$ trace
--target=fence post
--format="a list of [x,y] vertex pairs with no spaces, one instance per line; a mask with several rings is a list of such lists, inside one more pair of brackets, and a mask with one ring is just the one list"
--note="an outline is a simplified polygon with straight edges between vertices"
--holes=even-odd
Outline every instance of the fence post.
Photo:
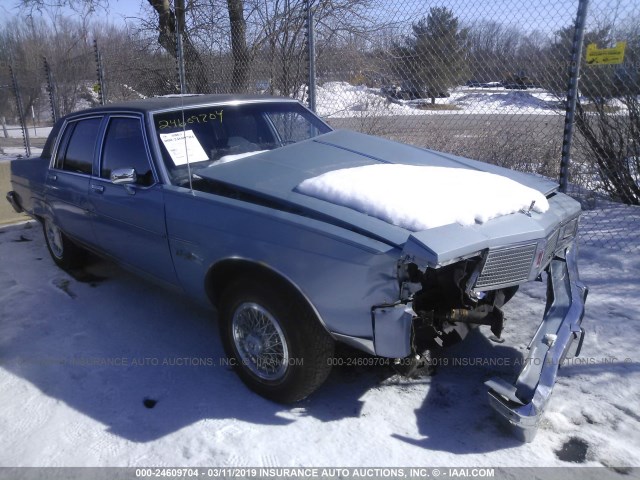
[[9,69],[12,81],[18,112],[22,133],[26,157],[30,157],[31,155],[30,139],[25,117],[23,104],[16,77],[12,66],[9,64]]
[[57,106],[57,101],[55,89],[55,85],[53,81],[52,73],[46,57],[43,57],[46,78],[47,86],[47,92],[48,92],[53,122],[55,124],[59,117]]
[[566,109],[560,171],[560,192],[567,192],[569,174],[570,158],[576,107],[578,92],[579,77],[585,27],[587,15],[589,0],[579,0],[575,23],[575,28],[571,52],[570,75],[567,91]]
[[9,136],[6,124],[6,120],[4,116],[0,116],[0,123],[2,127],[4,138],[9,138]]
[[316,110],[316,65],[315,42],[315,32],[313,6],[313,0],[307,0],[306,2],[307,17],[306,26],[308,65],[308,101],[309,109],[315,112]]
[[101,105],[106,105],[107,93],[104,78],[104,73],[101,54],[98,48],[97,39],[94,39],[94,51],[97,71],[97,77],[99,88],[99,100]]

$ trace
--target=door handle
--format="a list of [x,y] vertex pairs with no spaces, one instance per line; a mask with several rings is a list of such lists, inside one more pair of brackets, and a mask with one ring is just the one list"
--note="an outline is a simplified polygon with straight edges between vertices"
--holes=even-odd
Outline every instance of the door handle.
[[49,178],[49,180],[53,181],[57,181],[58,176],[54,174],[50,174],[48,178]]
[[95,192],[100,194],[104,192],[105,189],[104,186],[100,185],[91,185],[91,189]]

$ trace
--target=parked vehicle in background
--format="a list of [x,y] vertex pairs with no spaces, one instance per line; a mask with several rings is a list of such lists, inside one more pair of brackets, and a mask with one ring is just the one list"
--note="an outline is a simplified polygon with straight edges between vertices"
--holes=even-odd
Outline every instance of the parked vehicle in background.
[[445,90],[435,90],[426,85],[416,82],[404,82],[401,87],[400,94],[403,99],[411,100],[415,99],[444,98],[450,97],[451,94]]
[[502,86],[502,82],[498,81],[493,81],[491,82],[485,82],[480,85],[482,89],[483,88],[497,88]]
[[503,83],[500,81],[496,81],[482,82],[473,80],[468,82],[467,82],[466,86],[468,87],[479,88],[495,88],[502,87]]
[[558,191],[555,182],[483,163],[349,131],[334,130],[295,100],[284,98],[192,95],[154,98],[104,106],[71,114],[56,123],[39,158],[12,162],[12,191],[6,196],[17,211],[25,211],[42,224],[47,246],[54,262],[65,269],[82,267],[87,250],[104,256],[139,274],[217,308],[220,333],[227,356],[248,388],[277,402],[300,401],[319,387],[330,373],[336,343],[344,343],[410,371],[426,363],[430,350],[461,341],[472,325],[489,325],[494,340],[501,341],[504,317],[501,308],[525,281],[546,280],[548,293],[545,313],[515,384],[499,378],[488,382],[490,403],[526,441],[532,439],[564,358],[578,353],[584,333],[581,327],[587,288],[578,279],[575,242],[580,204]]
[[526,90],[527,88],[527,86],[523,84],[515,83],[508,83],[504,84],[504,86],[505,89],[519,90]]
[[502,81],[505,89],[515,89],[524,90],[528,88],[537,88],[532,80],[522,72],[517,74],[510,75]]
[[388,85],[382,86],[380,91],[382,95],[386,96],[387,97],[395,99],[399,99],[401,97],[400,93],[402,88],[394,84],[390,84]]

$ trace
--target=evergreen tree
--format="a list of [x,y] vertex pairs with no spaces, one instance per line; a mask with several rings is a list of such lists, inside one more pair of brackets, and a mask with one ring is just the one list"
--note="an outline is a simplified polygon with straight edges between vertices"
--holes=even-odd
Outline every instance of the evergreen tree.
[[412,36],[405,38],[405,44],[396,47],[396,68],[403,81],[414,89],[420,91],[435,102],[435,97],[444,95],[449,88],[459,85],[467,79],[468,74],[467,49],[468,29],[460,27],[458,19],[451,10],[445,7],[432,7],[428,15],[412,25]]

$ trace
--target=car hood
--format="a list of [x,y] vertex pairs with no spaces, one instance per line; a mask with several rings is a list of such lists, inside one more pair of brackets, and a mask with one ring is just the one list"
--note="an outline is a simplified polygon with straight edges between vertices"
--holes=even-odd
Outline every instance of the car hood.
[[[302,181],[334,170],[383,163],[392,163],[478,170],[505,176],[547,195],[557,189],[557,184],[547,179],[452,155],[420,148],[346,130],[338,130],[305,141],[223,164],[215,164],[197,171],[198,175],[243,193],[259,201],[265,200],[270,203],[314,216],[328,222],[344,226],[376,238],[395,246],[403,246],[411,236],[412,232],[348,208],[299,193],[295,189]],[[470,228],[457,225],[451,227]]]

